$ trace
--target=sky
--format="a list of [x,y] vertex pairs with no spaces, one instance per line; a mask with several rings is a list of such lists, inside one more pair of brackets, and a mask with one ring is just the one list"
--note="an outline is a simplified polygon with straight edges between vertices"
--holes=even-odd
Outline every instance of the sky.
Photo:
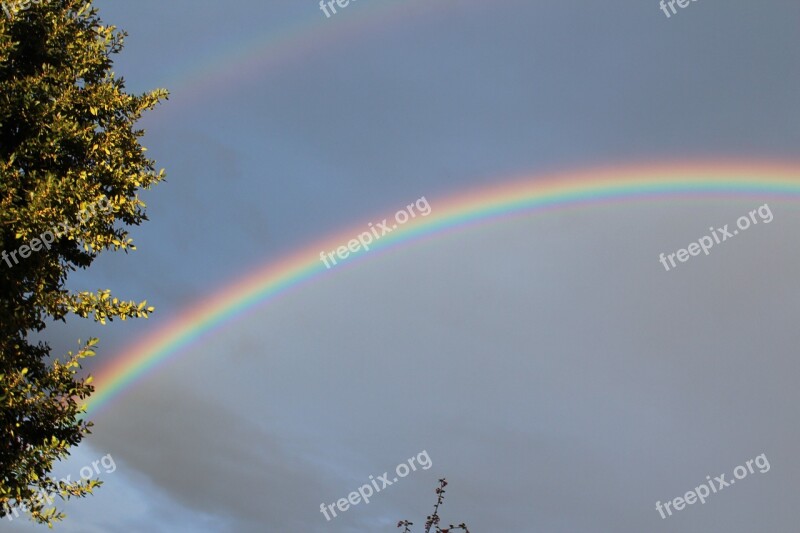
[[[98,467],[103,486],[92,498],[60,504],[69,517],[57,530],[70,532],[389,532],[404,518],[420,527],[434,504],[437,479],[449,479],[442,519],[481,532],[795,532],[800,431],[795,419],[800,256],[794,245],[800,211],[792,198],[754,195],[736,198],[677,198],[525,213],[459,228],[363,256],[259,305],[209,333],[116,397],[94,421],[93,433],[58,470],[65,476],[110,455],[115,467]],[[166,87],[172,96],[142,120],[148,152],[167,173],[167,181],[144,194],[150,221],[132,230],[137,252],[104,256],[69,280],[74,288],[111,288],[120,298],[145,299],[157,309],[150,319],[103,326],[79,319],[47,329],[54,350],[74,349],[78,338],[102,338],[93,371],[248,273],[350,228],[366,228],[423,197],[434,213],[457,195],[525,179],[628,166],[669,166],[694,161],[795,162],[800,148],[799,3],[789,0],[694,0],[667,18],[656,0],[492,0],[353,0],[328,18],[314,0],[96,1],[102,19],[130,33],[113,69],[134,93]],[[758,208],[759,225],[667,272],[658,255],[675,251]],[[663,518],[657,507],[724,473],[728,482],[749,459],[753,471],[735,483]],[[343,512],[336,502],[412,458],[424,465]],[[2,529],[18,533],[40,529],[22,519],[5,522]],[[332,503],[338,515],[327,520],[319,505]]]

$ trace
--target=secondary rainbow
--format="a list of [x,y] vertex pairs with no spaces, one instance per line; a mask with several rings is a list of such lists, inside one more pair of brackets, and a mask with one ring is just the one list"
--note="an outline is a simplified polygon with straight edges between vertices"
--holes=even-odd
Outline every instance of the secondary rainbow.
[[225,94],[233,83],[237,88],[273,69],[315,54],[321,57],[329,53],[338,53],[348,40],[353,40],[398,27],[402,22],[423,19],[430,22],[432,15],[451,13],[455,10],[462,11],[471,6],[480,7],[481,3],[474,0],[438,0],[434,2],[410,2],[406,0],[383,0],[378,2],[365,2],[354,5],[345,12],[328,20],[318,8],[318,1],[311,2],[297,11],[304,15],[279,27],[267,24],[264,32],[248,38],[233,40],[228,44],[220,43],[214,53],[199,57],[193,64],[176,66],[164,79],[156,84],[170,90],[174,101],[163,109],[166,111],[178,105],[190,105],[197,100],[219,93]]
[[[360,251],[329,271],[319,259],[320,251],[336,249],[365,230],[367,223],[392,216],[392,211],[379,214],[360,225],[337,233],[274,262],[263,266],[218,291],[120,354],[97,374],[95,379],[98,389],[87,404],[88,415],[97,415],[115,398],[167,362],[187,352],[194,342],[257,306],[267,304],[285,292],[312,280],[335,276],[338,270],[375,256],[380,250],[397,252],[397,245],[425,237],[431,237],[508,217],[532,213],[634,202],[697,199],[753,198],[759,201],[800,201],[800,163],[696,163],[681,165],[657,165],[610,168],[532,178],[516,179],[442,199],[427,197],[432,209],[427,217],[417,217],[374,243],[369,251]],[[417,198],[398,200],[396,208],[400,209]]]

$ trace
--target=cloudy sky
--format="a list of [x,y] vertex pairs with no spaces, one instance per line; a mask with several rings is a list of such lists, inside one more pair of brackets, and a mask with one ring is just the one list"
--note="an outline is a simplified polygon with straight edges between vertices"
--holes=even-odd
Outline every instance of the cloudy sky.
[[[95,432],[58,471],[76,477],[81,468],[110,453],[115,467],[100,470],[105,484],[95,497],[62,505],[69,517],[62,532],[390,532],[405,517],[420,526],[431,509],[438,477],[450,480],[442,517],[480,532],[795,532],[800,427],[795,420],[800,257],[795,245],[800,213],[793,199],[753,195],[747,198],[666,200],[521,215],[461,229],[364,257],[263,304],[185,350],[113,402],[96,420]],[[696,0],[667,19],[656,0],[435,0],[354,0],[328,19],[315,0],[184,0],[97,1],[102,18],[131,34],[114,68],[134,93],[166,86],[172,98],[142,120],[148,152],[168,174],[168,181],[145,195],[151,221],[133,231],[138,252],[104,257],[71,281],[75,287],[112,288],[120,297],[146,299],[158,310],[149,320],[103,327],[78,320],[48,331],[54,347],[68,349],[89,335],[101,336],[100,366],[246,273],[348,228],[379,221],[424,195],[434,212],[456,194],[510,180],[601,167],[700,160],[797,161],[800,147],[800,4],[793,0]],[[668,272],[657,262],[660,252],[673,252],[766,203],[773,218]],[[335,502],[413,457],[431,462],[328,521],[319,506]],[[753,474],[663,519],[655,504],[671,500],[759,456]],[[2,526],[13,532],[39,529],[17,519]]]

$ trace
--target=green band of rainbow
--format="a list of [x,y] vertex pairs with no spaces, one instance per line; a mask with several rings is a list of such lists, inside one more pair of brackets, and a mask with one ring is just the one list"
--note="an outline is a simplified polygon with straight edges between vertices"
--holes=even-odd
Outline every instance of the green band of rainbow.
[[[514,215],[597,205],[676,199],[754,197],[762,201],[773,199],[794,201],[800,198],[800,163],[752,163],[699,163],[680,165],[657,165],[606,169],[517,180],[440,200],[428,198],[433,212],[425,218],[418,217],[373,243],[371,251],[359,251],[344,262],[349,264],[401,243]],[[98,389],[87,404],[88,415],[97,415],[116,397],[168,361],[188,352],[186,348],[203,336],[259,305],[266,304],[284,292],[312,279],[335,275],[344,264],[328,270],[320,260],[320,251],[336,249],[366,230],[368,220],[363,225],[338,233],[275,262],[268,264],[217,292],[120,354],[98,372],[95,381]],[[416,199],[410,198],[396,206],[400,208]]]

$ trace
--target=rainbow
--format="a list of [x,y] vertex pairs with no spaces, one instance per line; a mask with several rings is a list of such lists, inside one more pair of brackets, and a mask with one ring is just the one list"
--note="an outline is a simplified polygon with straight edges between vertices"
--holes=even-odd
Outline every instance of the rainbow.
[[[189,346],[258,306],[265,305],[290,290],[313,280],[336,275],[337,270],[404,243],[514,216],[593,206],[614,205],[630,202],[702,199],[757,198],[761,201],[800,199],[800,163],[698,163],[679,165],[653,165],[611,168],[505,181],[499,185],[474,190],[445,199],[427,198],[432,210],[428,216],[415,218],[374,243],[370,251],[360,251],[333,268],[327,269],[320,259],[320,251],[334,250],[367,229],[367,223],[393,217],[392,211],[314,243],[278,261],[266,265],[221,289],[174,320],[164,324],[143,340],[131,346],[98,372],[95,379],[98,389],[86,405],[88,415],[97,415],[122,393],[169,361],[187,353]],[[416,198],[410,198],[396,207],[401,209]]]
[[364,0],[356,3],[329,19],[319,10],[317,2],[311,2],[303,8],[304,18],[254,36],[246,40],[234,41],[219,47],[215,53],[199,58],[196,62],[182,65],[156,84],[170,89],[172,102],[164,111],[192,104],[215,93],[224,93],[230,89],[232,79],[238,87],[277,67],[292,64],[304,56],[326,54],[334,46],[341,46],[343,38],[354,39],[385,31],[403,21],[421,18],[428,20],[436,13],[444,15],[456,8],[461,12],[470,4],[479,7],[480,3],[467,0],[438,0],[434,2],[422,2],[410,4],[407,0]]

